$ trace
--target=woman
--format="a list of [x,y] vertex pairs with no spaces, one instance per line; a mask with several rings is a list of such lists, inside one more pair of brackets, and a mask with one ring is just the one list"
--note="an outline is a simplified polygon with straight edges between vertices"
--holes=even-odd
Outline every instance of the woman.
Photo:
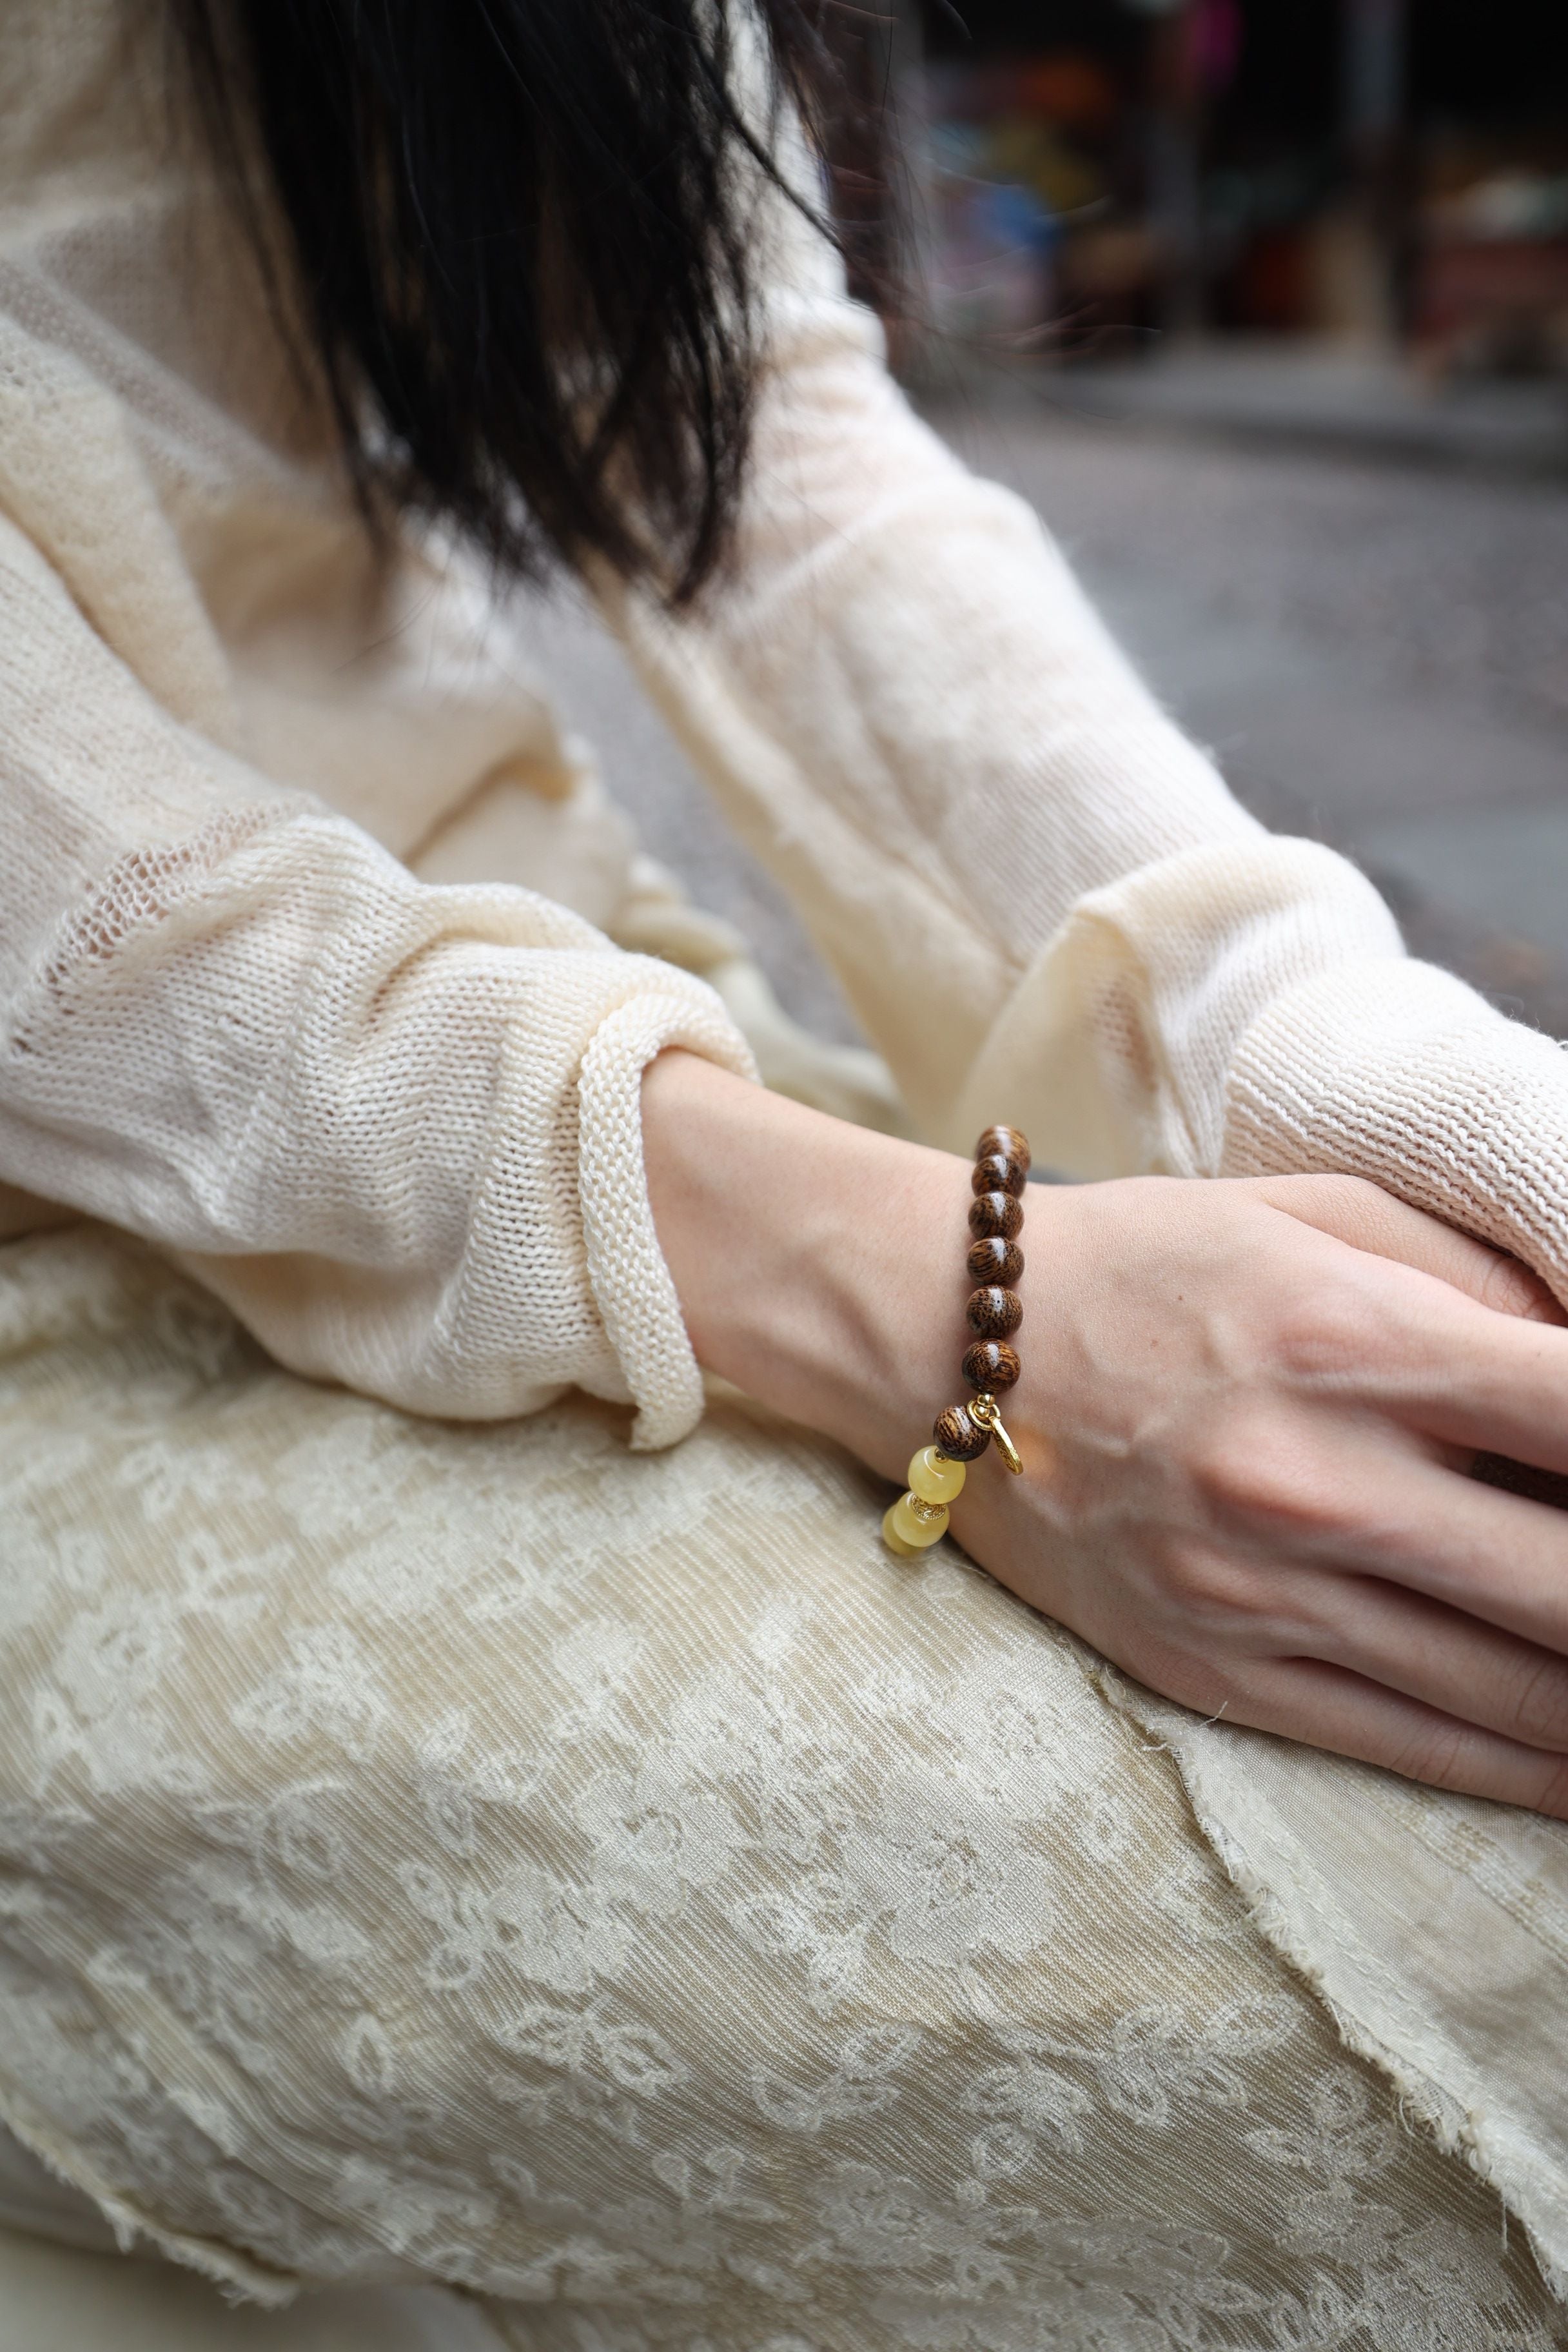
[[[790,0],[729,35],[704,9],[597,0],[158,9],[23,0],[4,24],[3,506],[4,1287],[7,1902],[0,2097],[11,2130],[123,2227],[263,2296],[325,2279],[422,2276],[469,2284],[527,2347],[1551,2344],[1568,2197],[1557,2101],[1568,1710],[1568,1536],[1555,1513],[1466,1475],[1479,1451],[1567,1470],[1568,1086],[1557,1051],[1403,952],[1376,895],[1327,850],[1263,835],[1130,675],[1028,513],[965,473],[902,406],[816,215],[796,110],[818,104],[817,49]],[[500,587],[548,557],[587,581],[737,824],[793,892],[895,1076],[919,1143],[756,1088],[737,1008],[760,1002],[736,942],[650,868],[519,663]],[[941,1544],[911,1562],[877,1541],[887,1488],[957,1388],[971,1140],[991,1120],[1028,1127],[1045,1162],[1121,1181],[1028,1193],[1021,1377],[1006,1402],[1024,1475],[973,1461],[953,1529],[1033,1615]],[[801,1058],[763,1006],[759,1046]]]

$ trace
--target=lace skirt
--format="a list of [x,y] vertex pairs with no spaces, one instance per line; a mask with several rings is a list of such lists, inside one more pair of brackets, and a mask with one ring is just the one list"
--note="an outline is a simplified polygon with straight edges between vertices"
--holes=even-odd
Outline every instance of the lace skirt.
[[1568,2330],[1491,2189],[1405,2117],[1385,2077],[1343,2046],[1327,2009],[1261,1936],[1197,1825],[1170,1752],[1101,1688],[1091,1655],[942,1547],[904,1566],[879,1547],[878,1487],[845,1456],[729,1399],[674,1453],[629,1456],[617,1413],[574,1401],[520,1425],[422,1423],[279,1372],[205,1296],[132,1246],[82,1227],[0,1248],[0,2116],[121,2226],[264,2298],[321,2282],[419,2277],[467,2285],[528,2352],[1174,2352],[1174,2347],[1548,2347]]

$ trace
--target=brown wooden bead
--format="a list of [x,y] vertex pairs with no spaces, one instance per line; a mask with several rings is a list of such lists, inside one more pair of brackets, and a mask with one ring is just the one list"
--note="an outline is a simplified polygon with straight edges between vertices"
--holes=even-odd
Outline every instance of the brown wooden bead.
[[1010,1242],[1020,1232],[1024,1222],[1024,1213],[1020,1201],[1006,1192],[994,1191],[983,1192],[972,1202],[968,1220],[971,1232],[978,1238],[996,1236]]
[[1032,1164],[1032,1156],[1027,1139],[1021,1130],[1006,1125],[994,1125],[986,1129],[975,1144],[973,1157],[978,1160],[998,1155],[1010,1159],[1021,1166],[1026,1174]]
[[979,1392],[1007,1389],[1017,1382],[1021,1373],[1021,1361],[1016,1351],[1005,1343],[989,1339],[975,1341],[963,1355],[962,1368],[964,1379]]
[[967,1254],[967,1266],[976,1283],[994,1283],[1015,1286],[1025,1271],[1025,1255],[1014,1242],[994,1236],[974,1241]]
[[972,1330],[981,1339],[1005,1339],[1015,1332],[1023,1319],[1022,1303],[1016,1292],[996,1284],[974,1289],[966,1303],[966,1318]]
[[1026,1167],[1004,1154],[989,1154],[978,1160],[972,1173],[972,1190],[977,1195],[995,1190],[1016,1196],[1022,1193],[1027,1180]]
[[973,1420],[966,1406],[954,1404],[939,1414],[933,1425],[933,1440],[939,1451],[950,1460],[968,1462],[978,1458],[990,1443],[990,1434]]

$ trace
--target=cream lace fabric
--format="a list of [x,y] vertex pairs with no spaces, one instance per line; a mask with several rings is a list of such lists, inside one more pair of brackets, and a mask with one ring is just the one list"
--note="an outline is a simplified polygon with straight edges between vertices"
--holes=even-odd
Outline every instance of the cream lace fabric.
[[[165,2248],[268,2297],[306,2283],[426,2276],[467,2285],[523,2352],[1542,2352],[1568,2335],[1492,2193],[1412,2125],[1384,2076],[1342,2046],[1328,2011],[1264,1941],[1196,1826],[1171,1755],[1100,1690],[1090,1656],[942,1549],[911,1571],[879,1549],[872,1482],[839,1455],[722,1400],[682,1448],[632,1461],[612,1410],[574,1402],[503,1429],[437,1427],[280,1372],[216,1304],[129,1245],[84,1230],[0,1250],[0,1490],[7,1496],[0,1775],[9,1871],[0,1902],[0,2099],[28,2141]],[[1536,1882],[1536,1910],[1561,1918],[1561,1864]],[[1545,1969],[1516,1999],[1562,1996]]]

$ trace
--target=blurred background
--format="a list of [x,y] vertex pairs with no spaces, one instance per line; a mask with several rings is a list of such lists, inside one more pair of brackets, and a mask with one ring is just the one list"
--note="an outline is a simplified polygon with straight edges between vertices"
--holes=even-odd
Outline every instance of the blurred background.
[[[857,100],[839,129],[834,191],[863,291],[883,310],[898,369],[926,414],[978,465],[1033,499],[1164,700],[1216,754],[1235,789],[1268,824],[1348,849],[1393,898],[1415,949],[1459,970],[1512,1012],[1568,1036],[1568,10],[1560,0],[925,0],[869,4],[836,18]],[[827,1034],[855,1034],[830,982],[766,879],[712,824],[696,782],[593,625],[564,603],[539,621],[548,666],[650,844],[705,902],[743,924],[790,1009]],[[891,206],[879,183],[897,131]]]

